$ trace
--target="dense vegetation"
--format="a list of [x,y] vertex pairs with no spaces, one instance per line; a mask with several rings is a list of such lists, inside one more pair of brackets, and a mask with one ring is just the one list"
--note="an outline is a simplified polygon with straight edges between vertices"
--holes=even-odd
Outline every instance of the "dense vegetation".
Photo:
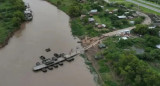
[[[159,80],[160,80],[160,56],[160,50],[157,48],[156,47],[157,44],[160,44],[160,39],[158,35],[157,31],[160,31],[160,28],[152,29],[150,29],[146,28],[146,25],[137,25],[136,30],[135,28],[133,32],[136,34],[144,34],[139,37],[135,37],[127,39],[128,40],[119,39],[119,37],[113,37],[107,38],[104,42],[107,46],[108,48],[104,50],[103,51],[104,59],[99,60],[100,69],[99,69],[101,74],[105,75],[104,79],[106,84],[106,86],[110,84],[107,79],[111,79],[108,77],[110,73],[110,72],[106,70],[114,71],[115,72],[115,76],[118,76],[118,78],[114,79],[115,80],[111,82],[115,84],[109,86],[120,86],[118,85],[127,86],[159,86],[160,84]],[[137,53],[136,49],[132,47],[136,47],[138,49],[142,49],[145,51],[142,53]],[[113,74],[112,77],[114,77]]]
[[24,4],[22,1],[23,0],[0,0],[0,44],[2,44],[7,40],[8,36],[12,34],[16,29],[18,29],[22,21],[24,21],[24,17],[23,10],[25,9]]

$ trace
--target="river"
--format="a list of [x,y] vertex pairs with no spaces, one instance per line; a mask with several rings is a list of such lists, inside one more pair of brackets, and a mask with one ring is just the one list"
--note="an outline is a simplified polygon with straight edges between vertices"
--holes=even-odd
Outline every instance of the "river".
[[[75,49],[78,45],[80,48],[80,46],[74,38],[71,33],[71,29],[69,25],[69,17],[63,12],[59,10],[54,6],[47,2],[42,0],[24,0],[24,1],[29,3],[31,8],[32,9],[34,18],[31,22],[26,23],[22,25],[20,30],[16,32],[12,38],[9,41],[8,45],[1,49],[0,52],[0,86],[96,86],[96,85],[93,79],[93,75],[90,73],[85,64],[83,58],[79,57],[76,57],[75,61],[74,61],[70,63],[65,62],[63,66],[53,70],[46,73],[40,72],[36,73],[32,71],[33,66],[35,66],[36,61],[40,61],[39,56],[43,55],[47,57],[52,57],[54,52],[59,53],[63,53],[61,52],[68,53],[71,49]],[[45,52],[46,47],[47,48],[51,48],[52,52]]]

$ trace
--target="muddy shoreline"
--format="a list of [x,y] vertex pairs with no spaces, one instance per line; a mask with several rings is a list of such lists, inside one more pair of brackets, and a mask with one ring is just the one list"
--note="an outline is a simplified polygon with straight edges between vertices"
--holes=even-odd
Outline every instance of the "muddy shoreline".
[[24,28],[22,28],[25,24],[26,23],[28,22],[22,22],[20,26],[12,32],[8,34],[8,36],[5,41],[1,44],[0,45],[0,49],[5,48],[3,47],[7,46],[10,40],[14,35],[16,32]]

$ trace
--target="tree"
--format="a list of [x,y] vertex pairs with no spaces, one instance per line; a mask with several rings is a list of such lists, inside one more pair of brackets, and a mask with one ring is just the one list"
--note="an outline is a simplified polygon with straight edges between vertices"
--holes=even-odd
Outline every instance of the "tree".
[[115,21],[112,22],[115,27],[120,27],[124,24],[119,20]]
[[17,17],[13,17],[11,21],[12,21],[14,27],[18,27],[20,25],[21,19]]
[[71,7],[69,9],[69,14],[73,19],[73,17],[77,17],[81,15],[81,10],[79,6],[80,5],[71,5]]
[[61,1],[57,1],[57,4],[58,6],[62,4]]
[[96,10],[101,11],[104,10],[97,4],[93,4],[90,6],[94,9],[98,9]]
[[144,17],[139,17],[135,19],[135,24],[140,24],[144,19]]
[[88,23],[88,17],[84,17],[82,20],[83,23],[86,24]]
[[146,46],[155,48],[157,44],[158,45],[160,42],[160,41],[159,37],[149,35],[145,35],[145,37],[144,37],[146,42]]
[[0,2],[4,2],[6,0],[0,0]]
[[22,22],[24,19],[24,13],[23,13],[20,11],[15,11],[13,15],[15,16],[13,17],[19,17],[21,20]]
[[118,75],[121,75],[119,76],[123,77],[124,80],[126,84],[124,85],[139,86],[159,86],[160,82],[159,83],[160,77],[160,75],[152,70],[146,63],[140,60],[135,56],[131,54],[123,54],[125,55],[121,55],[120,59],[115,65]]
[[140,24],[135,26],[137,27],[136,28],[132,30],[136,33],[142,35],[144,35],[148,33],[148,27],[149,26]]
[[133,44],[132,40],[130,39],[125,40],[121,39],[118,43],[118,45],[117,43],[118,47],[123,48],[125,48],[129,46],[132,46]]
[[126,20],[122,20],[122,23],[126,25],[130,23]]

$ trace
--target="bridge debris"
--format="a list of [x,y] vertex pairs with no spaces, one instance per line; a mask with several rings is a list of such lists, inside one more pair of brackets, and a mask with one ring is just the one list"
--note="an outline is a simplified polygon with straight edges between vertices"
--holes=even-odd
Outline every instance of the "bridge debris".
[[40,60],[41,58],[42,62],[37,62],[35,67],[33,67],[33,71],[36,71],[34,72],[38,71],[47,72],[47,69],[52,70],[53,70],[53,66],[54,68],[58,68],[58,64],[59,66],[63,66],[63,62],[68,61],[66,62],[71,62],[75,59],[73,58],[81,53],[77,51],[75,52],[68,54],[70,55],[64,54],[65,53],[59,54],[55,53],[53,57],[49,58],[45,58],[44,56],[40,56]]

